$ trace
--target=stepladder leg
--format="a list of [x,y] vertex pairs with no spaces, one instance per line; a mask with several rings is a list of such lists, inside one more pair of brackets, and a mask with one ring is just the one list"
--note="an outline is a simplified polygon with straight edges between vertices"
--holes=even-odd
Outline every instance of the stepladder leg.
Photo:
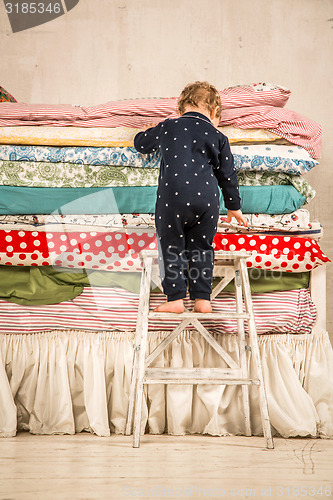
[[150,286],[151,270],[147,274],[146,262],[143,260],[143,265],[141,279],[140,293],[138,309],[138,316],[137,320],[136,331],[133,348],[133,361],[129,395],[127,416],[125,430],[125,435],[130,435],[132,428],[134,407],[136,390],[138,375],[138,364],[139,360],[138,351],[140,349],[140,345],[142,332],[142,327],[144,319],[143,315],[147,316],[149,308],[149,296],[148,299],[148,303],[147,305],[146,295],[150,293],[150,288],[146,288]]
[[150,295],[150,287],[153,261],[152,257],[143,258],[143,265],[138,313],[135,342],[135,363],[133,366],[133,376],[135,379],[132,384],[134,387],[130,395],[129,407],[133,414],[134,398],[135,400],[133,435],[133,447],[139,447],[140,441],[140,432],[143,392],[143,384],[145,364],[145,359],[147,347],[149,303]]
[[128,405],[127,419],[126,420],[125,435],[130,435],[132,431],[133,416],[135,396],[136,390],[137,379],[138,363],[138,358],[136,344],[134,344],[133,349],[133,361],[131,378]]
[[259,384],[260,409],[263,432],[266,442],[266,447],[269,449],[273,449],[274,447],[269,416],[268,406],[266,393],[261,362],[256,328],[250,287],[247,268],[244,260],[241,260],[240,265],[241,276],[243,285],[245,308],[250,316],[248,323],[251,350]]
[[[242,319],[237,319],[238,340],[239,348],[239,358],[242,376],[245,379],[249,378],[246,351],[246,346],[247,346],[245,337],[244,320]],[[252,436],[250,417],[249,394],[249,385],[241,385],[245,427],[245,436]],[[242,285],[240,271],[239,269],[235,269],[235,287],[236,309],[236,313],[242,313],[243,311]]]
[[250,319],[249,323],[249,327],[250,337],[252,337],[251,344],[251,349],[255,367],[256,367],[258,382],[259,380],[259,395],[260,407],[261,419],[263,431],[264,436],[266,440],[266,447],[273,450],[274,446],[272,435],[269,413],[267,398],[264,381],[260,357],[258,342],[255,330],[255,324],[253,319]]
[[263,383],[259,385],[260,399],[261,403],[260,403],[263,431],[266,441],[266,447],[269,449],[274,449],[274,444],[272,436],[271,427],[268,409],[267,398],[264,384]]
[[137,385],[136,391],[135,410],[133,429],[133,447],[137,449],[140,445],[140,434],[141,420],[142,412],[143,390],[143,380],[139,378]]

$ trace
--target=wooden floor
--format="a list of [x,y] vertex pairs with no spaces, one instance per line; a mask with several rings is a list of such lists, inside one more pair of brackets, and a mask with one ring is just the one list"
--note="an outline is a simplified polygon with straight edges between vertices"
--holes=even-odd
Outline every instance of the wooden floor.
[[0,500],[106,499],[139,498],[187,498],[196,499],[219,498],[318,498],[323,499],[333,497],[333,440],[274,438],[275,450],[265,450],[263,438],[257,437],[157,436],[147,435],[142,438],[140,449],[133,449],[131,437],[113,435],[109,438],[101,438],[84,433],[73,436],[36,436],[21,432],[14,438],[0,439]]

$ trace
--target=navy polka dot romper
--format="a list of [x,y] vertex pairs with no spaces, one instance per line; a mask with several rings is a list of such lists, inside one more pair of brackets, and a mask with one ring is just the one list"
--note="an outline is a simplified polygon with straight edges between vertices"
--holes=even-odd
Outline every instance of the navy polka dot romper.
[[149,129],[136,135],[134,141],[135,148],[142,153],[150,153],[159,149],[161,154],[161,161],[155,215],[155,219],[159,252],[159,260],[163,289],[169,302],[186,297],[188,283],[191,299],[200,299],[210,300],[214,254],[212,243],[216,232],[219,213],[219,185],[222,190],[226,209],[236,210],[240,209],[240,200],[236,170],[227,137],[220,132],[205,115],[197,112],[188,112],[176,119],[168,119]]

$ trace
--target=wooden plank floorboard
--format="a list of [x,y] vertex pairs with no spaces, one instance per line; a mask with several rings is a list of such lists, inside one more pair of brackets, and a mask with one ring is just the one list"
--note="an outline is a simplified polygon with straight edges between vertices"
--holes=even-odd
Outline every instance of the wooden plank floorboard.
[[[109,438],[101,438],[85,433],[69,436],[36,436],[26,433],[20,433],[14,438],[0,440],[0,500],[28,500],[33,499],[50,500],[146,498],[189,498],[193,499],[212,498],[299,498],[303,486],[303,498],[333,498],[333,440],[274,438],[275,450],[266,450],[264,437],[159,436],[147,435],[142,437],[140,449],[132,449],[132,436],[119,436],[113,435]],[[328,488],[332,487],[330,496]]]

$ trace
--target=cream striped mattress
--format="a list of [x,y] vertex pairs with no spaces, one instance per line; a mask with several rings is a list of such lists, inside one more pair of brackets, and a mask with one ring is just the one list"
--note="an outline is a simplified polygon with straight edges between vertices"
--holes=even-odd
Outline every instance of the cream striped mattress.
[[[77,329],[98,331],[103,330],[134,331],[135,327],[138,307],[139,295],[118,287],[109,288],[95,287],[86,287],[81,294],[72,300],[53,305],[33,306],[26,306],[0,300],[0,333],[21,333],[42,332],[57,329]],[[298,290],[253,294],[253,303],[258,334],[299,334],[310,333],[316,318],[316,310],[311,298],[309,288]],[[237,327],[236,320],[222,320],[218,323],[208,319],[202,322],[213,333],[237,333]],[[235,303],[234,294],[223,292],[213,302],[213,310],[217,312],[235,310]],[[177,323],[172,320],[151,320],[150,325],[151,330],[167,331],[173,329]],[[152,309],[165,300],[165,296],[161,293],[152,293],[150,303]],[[193,306],[190,300],[186,298],[186,306],[191,310]]]

